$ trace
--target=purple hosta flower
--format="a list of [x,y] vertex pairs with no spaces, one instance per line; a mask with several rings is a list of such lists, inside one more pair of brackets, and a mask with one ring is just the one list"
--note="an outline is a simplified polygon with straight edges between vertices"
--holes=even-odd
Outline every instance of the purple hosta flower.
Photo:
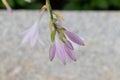
[[39,32],[38,21],[34,23],[32,27],[25,31],[24,34],[25,34],[23,40],[22,39],[22,44],[24,44],[28,42],[30,42],[31,47],[34,47],[37,41],[38,39],[39,41]]
[[55,56],[56,48],[56,46],[54,42],[50,47],[49,52],[49,57],[51,61],[52,61]]
[[11,13],[12,11],[12,9],[9,5],[6,0],[2,0],[3,3],[7,9],[7,11]]
[[[55,56],[55,52],[57,54],[61,61],[65,64],[66,64],[66,59],[65,55],[67,54],[70,58],[71,59],[74,61],[76,61],[76,58],[73,53],[74,48],[73,47],[70,41],[66,39],[64,42],[60,39],[56,37],[59,37],[57,36],[56,35],[55,40],[51,46],[50,48],[49,55],[51,62]],[[70,40],[78,44],[79,45],[84,45],[84,42],[76,35],[73,33],[73,35],[71,31],[71,34],[67,33],[68,37],[69,35],[70,37],[69,36]],[[72,38],[75,38],[73,39],[71,39],[71,38],[72,35]]]
[[71,60],[76,61],[76,58],[73,53],[74,48],[73,47],[72,43],[76,43],[77,44],[83,46],[85,45],[83,40],[74,33],[67,30],[63,27],[62,21],[58,16],[57,18],[56,25],[56,29],[57,35],[54,34],[55,29],[51,34],[52,34],[52,41],[53,43],[50,48],[49,55],[51,62],[55,56],[55,52],[57,54],[61,61],[65,64],[66,64],[66,54],[71,58],[69,59],[73,59]]
[[52,61],[55,55],[55,52],[57,54],[61,61],[65,64],[66,64],[66,56],[65,58],[66,52],[64,46],[66,45],[60,40],[56,37],[55,40],[55,42],[51,45],[49,54],[51,54],[49,56],[51,61]]
[[57,23],[56,24],[58,28],[63,28],[65,33],[70,40],[75,43],[79,45],[85,45],[82,39],[80,38],[74,33],[67,30],[63,27],[62,19],[61,18],[57,16]]
[[38,25],[41,18],[46,8],[45,9],[44,5],[40,13],[40,18],[38,18],[38,20],[33,24],[31,28],[30,28],[24,32],[24,37],[22,41],[22,44],[24,44],[28,42],[30,42],[31,47],[33,48],[38,40],[43,46],[43,44],[40,39],[39,32],[39,25]]
[[66,30],[65,32],[68,38],[75,43],[79,45],[83,45],[84,46],[85,45],[82,39],[80,38],[74,33]]

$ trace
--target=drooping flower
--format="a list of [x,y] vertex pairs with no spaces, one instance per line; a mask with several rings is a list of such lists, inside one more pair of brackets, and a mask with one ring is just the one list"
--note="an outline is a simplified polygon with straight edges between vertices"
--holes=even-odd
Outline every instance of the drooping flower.
[[34,23],[31,28],[30,28],[24,32],[24,37],[22,41],[22,44],[24,44],[28,42],[30,42],[31,47],[34,47],[37,41],[38,39],[39,41],[39,30],[38,21]]
[[66,54],[71,58],[69,59],[73,59],[71,60],[76,61],[76,57],[74,56],[73,51],[74,50],[72,44],[71,45],[70,41],[66,40],[67,41],[63,42],[58,38],[57,37],[56,35],[55,42],[54,41],[50,48],[49,53],[50,60],[52,61],[55,56],[56,53],[60,59],[63,63],[64,64],[66,64]]
[[[74,61],[76,61],[76,58],[73,53],[74,48],[73,48],[72,44],[68,39],[69,38],[72,42],[79,44],[77,45],[82,45],[83,46],[84,44],[83,40],[77,36],[77,35],[71,32],[65,30],[64,33],[65,35],[66,33],[66,36],[62,36],[61,36],[59,31],[58,35],[55,36],[55,40],[51,46],[49,51],[49,55],[51,62],[55,56],[56,53],[60,59],[63,63],[64,64],[66,64],[66,53],[70,58],[71,59]],[[68,36],[68,38],[67,38],[65,37]]]
[[41,18],[43,13],[44,13],[45,9],[46,9],[44,5],[40,13],[40,16],[37,21],[33,24],[31,28],[30,28],[24,32],[24,37],[22,41],[22,44],[24,44],[28,42],[29,42],[32,48],[34,47],[37,41],[40,41],[38,42],[42,43],[40,39],[39,30],[39,22]]
[[66,63],[66,56],[65,58],[66,53],[64,47],[64,43],[56,37],[55,40],[56,48],[56,52],[58,56],[65,65]]
[[52,61],[55,56],[56,51],[56,47],[55,43],[52,43],[49,50],[49,57],[51,61]]
[[82,39],[79,37],[74,33],[66,30],[65,33],[68,37],[70,40],[79,45],[83,45],[84,46],[85,45]]
[[58,16],[57,19],[55,26],[56,24],[56,28],[57,36],[55,33],[53,38],[53,34],[52,34],[54,31],[51,33],[52,35],[53,40],[52,38],[53,43],[50,48],[49,53],[50,60],[52,61],[55,56],[56,53],[60,59],[63,63],[64,64],[66,64],[66,53],[70,58],[71,60],[76,61],[76,58],[74,54],[73,53],[74,48],[71,42],[75,43],[81,46],[84,46],[85,45],[83,40],[78,36],[74,33],[67,30],[63,27],[62,21]]

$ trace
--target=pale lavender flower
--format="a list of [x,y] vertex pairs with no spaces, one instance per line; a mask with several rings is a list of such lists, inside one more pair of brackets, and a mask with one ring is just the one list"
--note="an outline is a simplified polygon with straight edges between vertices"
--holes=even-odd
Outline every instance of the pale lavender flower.
[[84,46],[85,45],[82,39],[79,37],[74,33],[66,30],[65,32],[68,38],[75,43],[79,45],[83,45]]
[[57,33],[58,31],[57,37],[56,35],[55,40],[51,46],[49,51],[49,55],[51,62],[55,56],[56,53],[60,59],[63,63],[64,64],[66,64],[66,54],[71,58],[69,59],[73,59],[71,60],[76,61],[76,58],[73,53],[74,48],[73,47],[72,43],[75,43],[79,45],[83,45],[81,46],[85,45],[83,40],[78,36],[74,33],[67,30],[63,27],[62,21],[58,16],[57,18],[56,27],[58,28]]
[[24,44],[28,42],[30,43],[31,47],[34,47],[36,43],[36,42],[40,40],[39,35],[39,30],[38,21],[37,21],[32,25],[33,26],[24,32],[24,37],[22,41],[22,44]]
[[52,43],[51,47],[50,45],[49,53],[49,57],[51,61],[52,61],[55,56],[56,48],[55,43]]
[[[81,45],[85,45],[82,39],[79,37],[74,33],[67,30],[65,30],[65,33],[70,40],[77,44]],[[57,20],[56,24],[58,28],[63,28],[63,25],[62,20],[58,17],[57,16]]]
[[46,8],[44,8],[44,5],[40,13],[40,16],[37,21],[33,24],[31,28],[30,28],[24,32],[24,37],[22,41],[22,44],[24,44],[28,42],[29,42],[32,48],[34,47],[37,41],[39,41],[43,46],[43,44],[40,38],[39,31],[39,22]]
[[69,57],[74,61],[76,61],[76,58],[73,53],[73,50],[65,45],[64,48]]
[[55,40],[55,41],[51,46],[49,51],[49,55],[51,62],[55,56],[55,52],[57,54],[60,59],[63,63],[64,64],[66,64],[66,55],[65,57],[66,53],[72,60],[76,61],[76,58],[73,53],[73,48],[72,44],[68,41],[65,42],[65,43],[61,41],[61,40],[56,37]]
[[66,59],[65,55],[66,53],[64,47],[64,43],[56,37],[55,40],[56,52],[61,61],[65,64],[66,64]]
[[66,46],[72,50],[74,49],[70,41],[67,40],[65,43]]

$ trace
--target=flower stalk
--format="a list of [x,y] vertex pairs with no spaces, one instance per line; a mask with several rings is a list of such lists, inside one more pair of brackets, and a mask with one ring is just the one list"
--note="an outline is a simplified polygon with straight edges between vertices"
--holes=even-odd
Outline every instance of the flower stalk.
[[51,20],[53,20],[53,13],[52,8],[50,2],[50,0],[46,0],[46,4],[50,15]]
[[[59,59],[64,63],[62,64],[66,64],[66,54],[68,55],[71,60],[76,61],[76,58],[74,54],[73,53],[74,47],[72,43],[75,43],[81,46],[84,46],[84,42],[80,37],[75,34],[76,33],[71,32],[63,27],[63,23],[62,22],[64,19],[61,14],[54,12],[53,12],[50,2],[50,0],[46,0],[46,4],[41,8],[40,17],[32,26],[32,27],[28,29],[25,33],[22,43],[24,44],[28,42],[29,42],[32,48],[35,46],[38,41],[40,42],[41,40],[39,34],[40,36],[39,30],[39,26],[38,24],[42,16],[46,9],[48,10],[50,17],[50,23],[49,27],[50,25],[51,37],[51,42],[52,42],[49,49],[49,57],[51,61],[54,59],[55,55],[58,55]],[[53,28],[55,29],[52,29]]]
[[12,9],[6,0],[2,0],[2,2],[5,6],[6,7],[8,12],[12,12]]

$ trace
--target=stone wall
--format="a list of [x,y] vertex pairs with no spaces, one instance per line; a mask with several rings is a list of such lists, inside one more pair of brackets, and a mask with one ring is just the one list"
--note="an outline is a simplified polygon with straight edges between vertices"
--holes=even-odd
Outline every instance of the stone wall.
[[63,65],[60,60],[56,56],[54,60],[53,61],[49,61],[49,48],[50,42],[48,24],[48,17],[49,17],[47,13],[45,13],[41,20],[40,24],[39,22],[41,28],[40,32],[41,40],[43,43],[42,45],[38,43],[36,47],[32,49],[27,45],[21,46],[22,34],[24,30],[31,26],[39,15],[39,11],[28,11],[23,10],[19,11],[15,11],[11,14],[10,14],[5,11],[0,11],[0,80],[119,80],[120,78],[120,12],[94,11],[60,11],[64,17],[65,19],[64,23],[68,29],[69,28],[72,31],[83,37],[85,41],[86,46],[82,47],[76,47],[78,48],[74,51],[76,58],[77,56],[77,61],[75,62],[71,61],[67,56],[67,65]]

